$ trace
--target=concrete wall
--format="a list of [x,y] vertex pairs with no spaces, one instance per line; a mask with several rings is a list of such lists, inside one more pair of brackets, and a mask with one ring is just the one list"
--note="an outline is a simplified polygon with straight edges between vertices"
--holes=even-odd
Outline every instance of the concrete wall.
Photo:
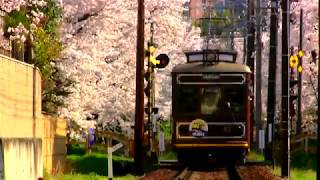
[[0,137],[11,138],[33,138],[31,137],[41,138],[42,136],[43,123],[41,123],[41,76],[39,71],[32,66],[10,58],[0,55],[0,123],[6,126],[0,126]]
[[3,154],[3,150],[2,141],[0,138],[0,180],[3,180],[4,178],[4,159],[3,156],[4,158]]
[[16,179],[24,179],[29,180],[38,178],[43,176],[43,169],[50,173],[63,170],[66,156],[66,123],[64,120],[41,115],[41,76],[39,70],[28,64],[13,59],[0,54],[0,139],[2,143],[4,158],[4,174],[6,180]]
[[44,126],[43,149],[43,155],[44,165],[45,171],[51,174],[55,174],[59,172],[63,172],[65,170],[66,158],[67,149],[66,146],[67,140],[66,136],[66,132],[67,128],[66,121],[62,119],[54,118],[49,116],[45,116],[43,120],[44,120]]
[[2,138],[3,149],[4,153],[4,172],[5,180],[15,180],[19,179],[28,180],[34,180],[40,177],[43,177],[42,149],[42,143],[41,139],[37,139],[25,138],[27,139],[19,138]]

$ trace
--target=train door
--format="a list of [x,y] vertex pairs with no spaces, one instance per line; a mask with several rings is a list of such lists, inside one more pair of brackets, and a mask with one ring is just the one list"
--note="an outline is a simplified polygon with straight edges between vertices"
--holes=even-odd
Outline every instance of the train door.
[[4,180],[4,163],[3,148],[2,141],[0,138],[0,180]]

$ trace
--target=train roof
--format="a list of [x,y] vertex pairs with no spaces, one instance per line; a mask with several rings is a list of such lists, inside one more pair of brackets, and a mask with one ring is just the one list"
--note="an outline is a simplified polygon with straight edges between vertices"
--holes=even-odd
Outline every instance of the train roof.
[[196,62],[198,63],[193,63],[179,64],[175,66],[172,70],[172,73],[182,73],[186,72],[193,73],[199,73],[203,72],[207,73],[211,72],[212,73],[224,73],[222,72],[229,73],[251,73],[251,71],[249,67],[247,65],[235,63],[230,63],[220,62],[216,64],[208,65],[209,64],[204,64],[201,62]]

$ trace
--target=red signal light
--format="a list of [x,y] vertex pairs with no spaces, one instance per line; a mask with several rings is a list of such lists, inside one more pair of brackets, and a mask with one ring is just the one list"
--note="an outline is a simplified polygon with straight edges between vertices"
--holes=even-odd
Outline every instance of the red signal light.
[[156,68],[164,68],[168,65],[170,60],[168,56],[169,55],[163,54],[161,54],[157,56],[156,59],[157,60],[161,61],[160,62],[160,63],[155,65]]

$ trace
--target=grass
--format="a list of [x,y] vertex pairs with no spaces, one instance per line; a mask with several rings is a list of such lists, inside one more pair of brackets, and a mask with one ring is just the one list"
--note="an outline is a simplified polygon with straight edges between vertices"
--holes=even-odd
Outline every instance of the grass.
[[[306,153],[302,150],[296,150],[291,153],[291,162],[290,167],[291,165],[290,175],[290,179],[297,180],[315,180],[316,178],[316,154],[308,154]],[[274,172],[275,174],[280,176],[281,175],[281,171],[280,164],[276,162],[276,168],[275,166]],[[315,144],[309,144],[310,148],[311,147]]]
[[[107,154],[105,154],[105,150],[98,147],[93,149],[94,153],[90,154],[85,154],[85,149],[83,145],[73,145],[68,147],[68,154],[67,159],[73,170],[68,174],[59,174],[55,176],[50,176],[44,179],[55,180],[94,180],[107,179]],[[307,154],[302,150],[296,150],[292,151],[291,158],[291,170],[290,179],[297,180],[309,180],[316,179],[316,154]],[[125,180],[132,180],[136,179],[133,175],[133,160],[120,156],[114,155],[113,158],[114,175],[114,179]],[[264,157],[260,150],[256,149],[252,149],[248,155],[248,160],[259,161],[263,161]],[[176,153],[170,147],[166,146],[166,151],[158,158],[161,160],[167,160],[176,159]],[[145,164],[145,172],[153,170],[152,161],[146,159]],[[280,165],[277,161],[274,170],[274,174],[281,176],[281,170]],[[167,137],[169,137],[170,133],[169,123],[164,125],[163,129]],[[310,141],[308,146],[312,147],[316,145],[314,142]]]
[[[69,169],[67,173],[65,174],[50,175],[46,174],[44,179],[53,180],[98,180],[107,179],[108,173],[108,160],[106,152],[105,154],[105,149],[96,146],[93,150],[94,152],[90,154],[86,154],[84,145],[80,144],[81,145],[68,145],[67,152],[67,161]],[[128,180],[137,179],[132,175],[134,164],[133,160],[122,156],[118,156],[113,154],[113,171],[114,179],[124,180]]]
[[[290,179],[295,180],[315,180],[316,178],[316,154],[308,154],[306,153],[302,150],[295,150],[297,151],[292,151],[291,156],[291,164]],[[265,160],[263,155],[260,151],[256,149],[252,149],[248,155],[248,160],[261,161]],[[272,172],[276,175],[281,176],[281,170],[279,162],[276,162],[276,165],[273,171],[275,172]],[[316,146],[314,142],[310,143],[309,142],[309,147],[311,147]]]
[[[68,163],[71,167],[71,172],[65,174],[49,175],[45,175],[45,179],[52,180],[98,180],[107,179],[108,173],[108,161],[107,154],[104,154],[95,152],[95,153],[85,155],[73,154],[67,156]],[[113,171],[114,179],[126,180],[137,179],[130,173],[133,173],[133,161],[134,160],[119,156],[113,156]],[[79,151],[75,151],[73,152],[79,153]]]
[[173,160],[177,159],[176,152],[171,150],[167,150],[169,151],[165,151],[159,158],[161,160]]
[[[70,164],[72,168],[72,172],[83,174],[87,174],[94,173],[98,175],[105,176],[107,176],[108,168],[108,161],[107,154],[95,153],[91,153],[93,154],[83,155],[69,155],[68,154],[67,159]],[[132,159],[124,158],[126,157],[113,156],[113,174],[118,176],[122,176],[127,174],[133,172],[133,161]]]
[[80,174],[59,174],[54,176],[48,175],[50,176],[45,177],[45,179],[50,180],[98,180],[107,179],[107,177],[103,176],[101,176],[97,175],[93,173],[91,174],[86,175]]
[[167,140],[171,140],[172,132],[171,122],[170,120],[166,120],[162,122],[160,126],[161,129],[164,133],[166,141]]
[[[50,180],[104,180],[108,178],[107,176],[100,176],[93,173],[87,175],[79,174],[59,174],[55,176],[51,176],[45,177],[45,179]],[[130,175],[125,175],[127,176],[116,177],[113,179],[118,180],[135,180],[136,178],[134,176]]]
[[[304,170],[295,168],[291,168],[290,175],[290,179],[295,180],[315,180],[316,178],[316,171],[311,169],[307,170]],[[278,166],[276,166],[274,170],[274,174],[279,175],[277,176],[281,176],[281,168]]]
[[248,160],[257,161],[263,161],[264,159],[264,155],[261,153],[262,152],[256,149],[252,149],[249,153],[247,157]]

